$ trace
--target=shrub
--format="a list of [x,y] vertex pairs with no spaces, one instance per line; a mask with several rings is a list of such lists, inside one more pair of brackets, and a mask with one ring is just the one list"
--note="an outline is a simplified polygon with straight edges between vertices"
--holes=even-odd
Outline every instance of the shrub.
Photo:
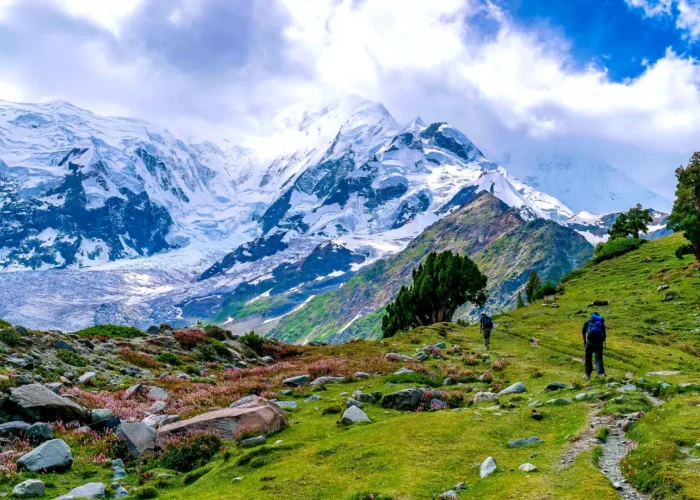
[[492,367],[494,371],[503,371],[508,365],[508,361],[505,359],[498,359],[492,363]]
[[134,497],[138,499],[153,499],[159,497],[158,491],[153,487],[144,487],[139,489],[134,492]]
[[594,254],[595,252],[594,262],[600,262],[611,259],[637,249],[647,242],[647,240],[630,238],[621,238],[599,243],[595,248]]
[[127,326],[121,326],[109,324],[98,325],[74,332],[76,334],[82,337],[96,337],[119,338],[134,338],[144,336],[144,332],[136,328]]
[[168,364],[173,366],[177,366],[181,364],[180,360],[175,354],[170,352],[164,351],[156,358],[160,363]]
[[4,343],[10,347],[14,347],[20,344],[21,338],[20,334],[11,326],[7,327],[0,325],[0,342]]
[[414,372],[410,373],[405,373],[389,376],[386,380],[387,383],[402,384],[424,384],[433,387],[437,387],[441,385],[441,383],[429,377],[427,374],[418,372]]
[[597,430],[596,434],[596,438],[602,443],[606,443],[610,432],[610,428],[608,427],[602,427]]
[[694,356],[699,357],[700,357],[700,349],[699,349],[692,345],[688,344],[681,344],[679,347],[682,351]]
[[134,351],[128,348],[124,348],[117,353],[126,361],[136,366],[143,368],[150,369],[154,369],[159,367],[160,363],[150,356],[149,355]]
[[189,365],[185,367],[185,373],[189,375],[197,377],[201,376],[201,372],[199,368],[193,365]]
[[222,443],[220,438],[215,435],[203,434],[180,436],[174,438],[164,445],[162,452],[158,458],[158,462],[160,466],[180,472],[188,472],[207,464],[211,459],[221,448]]
[[221,341],[226,340],[228,336],[228,332],[222,328],[216,325],[207,325],[204,329],[205,334],[211,339],[215,339]]
[[327,407],[322,410],[322,415],[333,414],[337,414],[342,413],[343,409],[340,405],[335,405],[333,406]]
[[218,340],[211,338],[210,343],[211,347],[213,348],[217,355],[223,358],[231,358],[231,353],[226,345],[222,342]]
[[543,285],[537,292],[537,296],[540,298],[547,296],[555,295],[557,292],[557,288],[555,284],[549,281]]
[[67,364],[77,367],[84,367],[87,365],[87,361],[83,357],[76,353],[72,351],[60,349],[57,353],[57,357],[62,361]]
[[388,496],[381,494],[376,494],[368,492],[358,492],[353,494],[350,498],[350,500],[393,500],[393,497]]
[[205,344],[209,343],[209,339],[202,331],[193,329],[185,329],[177,332],[173,337],[180,345],[184,349],[190,350],[201,344]]
[[183,481],[186,486],[193,483],[211,471],[213,469],[210,467],[203,467],[196,470],[190,472],[185,475]]
[[239,341],[244,344],[257,353],[261,353],[265,340],[264,338],[258,335],[253,331],[252,331],[241,337],[240,337]]
[[465,354],[462,359],[463,359],[464,363],[468,365],[469,366],[474,366],[478,364],[479,364],[479,360],[477,356],[473,354]]
[[209,344],[205,344],[197,346],[198,355],[201,360],[205,362],[211,362],[217,360],[217,353],[215,349]]

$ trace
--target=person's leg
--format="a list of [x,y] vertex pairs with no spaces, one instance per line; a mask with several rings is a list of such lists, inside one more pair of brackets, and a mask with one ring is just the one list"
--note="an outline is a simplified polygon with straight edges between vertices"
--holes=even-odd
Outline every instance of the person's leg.
[[587,342],[585,346],[584,357],[584,366],[585,374],[586,378],[589,378],[592,372],[593,368],[592,363],[593,351],[593,347],[590,342]]
[[603,359],[603,344],[601,343],[596,346],[595,353],[595,358],[596,370],[599,376],[605,375],[605,371]]
[[491,329],[485,328],[483,331],[484,340],[486,348],[486,349],[490,349],[490,341]]

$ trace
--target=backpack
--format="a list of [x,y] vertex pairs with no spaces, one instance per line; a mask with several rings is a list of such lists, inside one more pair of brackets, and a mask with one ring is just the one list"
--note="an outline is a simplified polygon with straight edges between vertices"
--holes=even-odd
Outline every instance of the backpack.
[[484,328],[493,328],[494,324],[492,318],[488,316],[484,316],[481,318],[481,322]]
[[589,340],[598,340],[604,342],[606,341],[606,334],[605,332],[604,317],[596,313],[593,313],[590,318],[588,322],[587,336]]

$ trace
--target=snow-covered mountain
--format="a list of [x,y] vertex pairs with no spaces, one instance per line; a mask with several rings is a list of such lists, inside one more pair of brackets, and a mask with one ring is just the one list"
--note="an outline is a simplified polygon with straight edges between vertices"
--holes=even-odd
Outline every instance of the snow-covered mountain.
[[[471,200],[482,190],[490,191],[526,219],[545,218],[563,222],[574,213],[560,201],[519,180],[485,156],[467,137],[447,123],[425,124],[419,117],[405,125],[398,124],[382,104],[351,97],[318,109],[310,108],[283,114],[253,151],[230,144],[187,143],[161,128],[139,120],[98,116],[60,101],[35,105],[0,102],[0,270],[0,289],[25,291],[21,294],[3,293],[0,315],[31,326],[75,328],[98,322],[129,322],[141,326],[160,321],[187,322],[216,315],[239,287],[245,304],[270,291],[263,287],[292,287],[291,299],[275,308],[282,315],[304,303],[312,294],[341,285],[363,266],[401,250],[424,229]],[[37,301],[47,305],[38,314]],[[321,275],[308,269],[329,271]]]
[[672,205],[671,201],[649,189],[618,169],[603,161],[582,159],[566,155],[524,155],[520,157],[515,153],[509,153],[503,160],[504,165],[528,185],[557,198],[576,211],[589,211],[603,214],[622,211],[640,203],[646,208],[651,208],[662,211],[670,211]]
[[[588,242],[594,245],[601,242],[607,241],[609,237],[608,232],[622,212],[617,212],[606,214],[597,214],[586,211],[582,211],[566,220],[564,224],[575,230],[585,237]],[[648,225],[648,234],[640,236],[649,239],[655,239],[673,233],[665,227],[668,220],[669,214],[650,209],[650,215],[652,218],[652,223]]]

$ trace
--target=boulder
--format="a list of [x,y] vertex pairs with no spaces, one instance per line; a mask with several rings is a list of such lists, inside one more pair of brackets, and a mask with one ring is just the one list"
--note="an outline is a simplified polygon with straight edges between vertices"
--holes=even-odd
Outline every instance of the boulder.
[[364,422],[370,422],[370,420],[366,413],[356,406],[351,406],[346,409],[342,416],[341,421],[344,425],[351,425],[355,423]]
[[61,421],[84,420],[87,414],[85,409],[70,399],[62,397],[40,384],[36,383],[10,389],[10,396],[4,406],[5,408],[9,405],[11,410],[6,413],[18,413],[25,417],[31,422],[42,421]]
[[45,491],[45,487],[44,483],[40,480],[32,479],[28,480],[16,485],[13,489],[12,494],[14,497],[21,498],[30,498],[39,497],[43,496]]
[[308,403],[311,402],[318,401],[322,399],[322,397],[316,394],[314,394],[305,399],[304,401]]
[[480,465],[480,478],[484,478],[492,474],[497,469],[497,465],[493,457],[489,457]]
[[229,408],[235,408],[244,404],[249,403],[253,401],[255,401],[258,396],[252,395],[248,395],[250,396],[245,396],[230,404]]
[[374,403],[382,397],[380,393],[379,398],[372,394],[363,393],[359,391],[355,391],[352,396],[352,400],[353,399],[362,403]]
[[235,439],[240,428],[249,431],[258,431],[265,435],[271,434],[287,427],[288,421],[286,414],[278,405],[263,398],[259,398],[234,408],[218,410],[196,416],[190,419],[163,426],[159,429],[158,440],[165,439],[175,434],[184,433],[204,433],[215,434],[224,439]]
[[50,440],[54,438],[51,427],[46,423],[38,422],[33,424],[27,428],[25,435],[30,441],[37,442],[42,442]]
[[84,499],[105,498],[106,494],[106,486],[102,483],[88,483],[84,485],[76,488],[67,494],[56,498],[56,500],[63,500]]
[[139,422],[130,423],[122,422],[116,430],[116,435],[122,439],[126,444],[131,455],[136,458],[139,458],[146,453],[151,452],[156,448],[156,430],[145,423]]
[[53,439],[42,444],[28,453],[22,456],[17,462],[18,469],[26,469],[33,472],[46,472],[63,471],[68,469],[72,466],[73,460],[70,448],[63,440],[57,439]]
[[27,430],[31,426],[28,423],[20,421],[15,421],[11,422],[0,424],[0,437],[12,437],[23,438]]
[[101,422],[108,420],[113,417],[113,412],[109,409],[93,409],[90,413],[90,422],[93,424]]
[[157,413],[161,413],[168,407],[168,403],[165,401],[159,400],[157,401],[156,401],[150,406],[150,410],[154,413],[159,414]]
[[122,399],[126,400],[130,399],[135,396],[143,394],[145,387],[141,384],[135,384],[128,388],[123,394]]
[[68,343],[63,340],[57,340],[55,344],[55,349],[60,350],[67,350],[72,352],[77,353],[78,351],[75,347]]
[[129,492],[122,486],[117,483],[112,483],[112,487],[114,491],[112,498],[122,498],[127,497],[129,496]]
[[381,407],[404,411],[415,411],[420,405],[423,393],[422,389],[410,388],[387,394],[382,397],[381,402]]
[[344,377],[323,376],[316,379],[309,384],[312,386],[317,386],[324,385],[330,383],[338,383],[342,382],[345,378],[345,377]]
[[289,386],[296,387],[303,386],[307,384],[311,381],[311,377],[308,375],[301,375],[288,378],[283,381],[284,385]]
[[491,402],[496,402],[498,399],[498,395],[491,392],[478,392],[474,397],[474,403]]
[[544,442],[543,440],[538,437],[534,436],[532,437],[524,438],[512,440],[507,443],[507,448],[515,448],[531,444],[540,444]]
[[498,393],[498,396],[513,394],[517,394],[526,392],[526,387],[523,382],[518,382],[504,389]]
[[86,384],[91,383],[96,379],[97,375],[95,372],[89,371],[87,372],[86,372],[78,378],[78,383],[82,384]]
[[170,397],[169,393],[165,389],[155,386],[150,386],[148,391],[146,394],[146,398],[150,400],[157,401],[169,401]]

